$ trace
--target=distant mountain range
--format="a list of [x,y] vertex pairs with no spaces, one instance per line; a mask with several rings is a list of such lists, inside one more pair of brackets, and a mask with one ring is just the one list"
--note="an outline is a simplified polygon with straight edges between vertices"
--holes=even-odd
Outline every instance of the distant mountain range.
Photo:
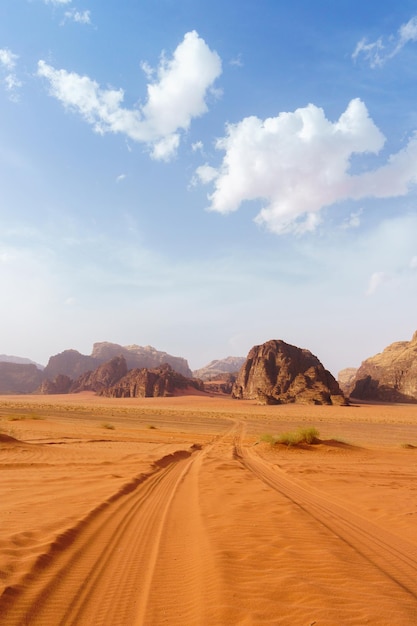
[[[0,355],[0,393],[32,393],[38,390],[41,386],[44,393],[67,393],[74,385],[78,384],[78,392],[82,387],[84,382],[78,382],[81,377],[93,373],[99,368],[116,357],[123,357],[127,372],[134,369],[157,369],[166,364],[175,372],[187,379],[198,378],[191,370],[186,359],[171,355],[163,351],[159,351],[151,346],[142,347],[134,344],[125,346],[109,342],[98,342],[93,345],[93,349],[91,355],[85,355],[72,348],[50,357],[46,368],[28,359],[12,356]],[[239,364],[245,361],[243,357],[229,357],[223,361],[214,361],[201,371],[207,369],[212,377],[216,374],[212,364],[217,363],[217,370],[224,373],[239,370]],[[172,376],[165,375],[166,380]]]
[[[333,404],[337,399],[339,386],[346,398],[371,401],[417,403],[417,331],[410,341],[395,342],[376,355],[365,360],[358,369],[350,368],[340,371],[337,383],[315,357],[306,350],[290,346],[281,340],[274,340],[253,348],[246,357],[230,357],[212,361],[206,367],[191,371],[186,359],[172,355],[149,346],[142,347],[134,344],[125,346],[108,342],[95,343],[91,355],[84,355],[73,348],[51,357],[45,368],[29,359],[15,356],[0,355],[0,393],[7,394],[42,392],[47,393],[62,393],[75,392],[89,389],[101,394],[124,398],[127,394],[169,395],[176,388],[191,387],[211,393],[230,393],[238,398],[266,398],[268,403],[299,401],[301,397],[313,397],[311,390],[316,389],[320,403],[327,394]],[[308,352],[308,360],[303,358]]]
[[43,370],[44,366],[31,360],[27,358],[15,356],[6,355],[2,354],[1,356],[0,354],[0,363],[5,362],[10,363],[35,365],[39,370]]

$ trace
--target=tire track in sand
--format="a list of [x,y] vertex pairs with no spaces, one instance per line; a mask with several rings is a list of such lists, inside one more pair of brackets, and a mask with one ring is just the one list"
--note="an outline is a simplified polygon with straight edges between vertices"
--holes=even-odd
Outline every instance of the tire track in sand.
[[273,466],[258,455],[254,449],[243,445],[244,427],[242,423],[240,429],[235,435],[234,448],[234,457],[259,479],[285,497],[333,533],[395,583],[417,600],[417,545],[410,542],[380,527],[370,520],[332,501],[330,497],[310,486],[306,487],[290,477],[277,466]]
[[[209,548],[198,506],[198,477],[204,450],[190,452],[180,451],[156,462],[153,473],[137,477],[111,498],[100,505],[75,527],[62,534],[37,561],[33,569],[19,588],[7,588],[0,599],[1,624],[5,626],[40,626],[101,625],[124,626],[157,623],[149,613],[149,600],[156,567],[170,560],[172,553],[168,549],[172,526],[176,524],[181,556],[181,577],[174,569],[166,582],[173,598],[190,598],[199,586],[198,600],[187,607],[187,619],[178,623],[204,623],[204,610],[210,611],[210,606],[200,602],[205,588],[213,585],[217,578],[213,563],[207,558]],[[195,535],[191,542],[188,534],[192,527]],[[204,564],[195,572],[195,563]],[[216,604],[211,595],[211,606]]]

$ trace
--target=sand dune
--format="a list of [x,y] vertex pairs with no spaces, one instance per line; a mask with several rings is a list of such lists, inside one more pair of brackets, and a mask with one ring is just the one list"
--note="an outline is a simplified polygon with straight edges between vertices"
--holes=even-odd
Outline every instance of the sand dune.
[[[0,624],[4,625],[182,625],[309,625],[325,626],[363,624],[406,626],[417,623],[417,406],[362,405],[353,407],[259,406],[254,403],[198,396],[161,399],[113,400],[82,394],[72,397],[4,397],[0,401]],[[260,440],[264,433],[274,434],[310,424],[319,429],[321,444],[301,447],[272,446]]]

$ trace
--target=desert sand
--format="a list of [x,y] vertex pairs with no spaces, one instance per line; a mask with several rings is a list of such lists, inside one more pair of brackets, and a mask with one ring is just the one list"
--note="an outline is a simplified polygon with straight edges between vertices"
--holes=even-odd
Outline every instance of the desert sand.
[[[87,393],[71,396],[4,396],[0,398],[0,625],[150,626],[155,625],[265,625],[330,626],[371,624],[397,626],[417,624],[417,406],[360,404],[348,407],[283,405],[262,407],[253,402],[198,395],[157,399],[103,399]],[[266,434],[278,434],[302,426],[317,427],[321,443],[309,446],[273,446],[261,439]]]

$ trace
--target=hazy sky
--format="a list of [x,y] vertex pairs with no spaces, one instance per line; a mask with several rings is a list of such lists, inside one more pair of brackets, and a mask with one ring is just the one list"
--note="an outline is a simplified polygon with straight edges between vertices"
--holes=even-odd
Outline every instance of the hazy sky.
[[414,1],[312,0],[51,0],[2,0],[0,10],[0,353],[29,357],[45,365],[49,356],[71,347],[89,355],[95,341],[148,345],[187,358],[192,369],[228,355],[245,356],[252,346],[274,338],[311,350],[335,376],[343,367],[354,366],[395,340],[409,340],[417,327],[417,9]]

